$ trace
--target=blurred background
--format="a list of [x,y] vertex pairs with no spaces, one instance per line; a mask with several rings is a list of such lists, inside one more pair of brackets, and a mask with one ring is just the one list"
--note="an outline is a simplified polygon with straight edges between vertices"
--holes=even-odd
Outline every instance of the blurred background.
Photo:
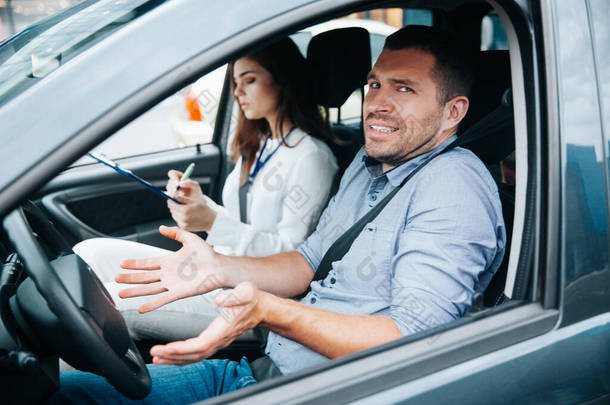
[[83,2],[85,0],[0,0],[0,43],[13,35],[38,22],[63,10]]

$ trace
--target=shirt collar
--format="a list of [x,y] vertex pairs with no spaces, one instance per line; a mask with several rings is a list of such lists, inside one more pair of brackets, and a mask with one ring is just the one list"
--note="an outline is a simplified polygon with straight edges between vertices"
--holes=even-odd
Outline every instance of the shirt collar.
[[381,162],[369,156],[365,153],[362,157],[362,161],[372,178],[377,178],[385,175],[392,186],[396,187],[416,168],[431,155],[441,150],[455,140],[457,136],[453,135],[434,149],[413,158],[390,170],[383,174]]

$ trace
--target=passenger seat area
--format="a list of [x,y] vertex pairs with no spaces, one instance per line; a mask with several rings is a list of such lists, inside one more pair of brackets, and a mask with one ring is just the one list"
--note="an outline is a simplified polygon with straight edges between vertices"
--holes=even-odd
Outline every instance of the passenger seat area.
[[458,133],[463,140],[462,147],[469,149],[479,157],[489,169],[498,187],[506,227],[507,239],[504,259],[485,292],[474,297],[471,312],[475,312],[487,307],[492,307],[507,301],[504,292],[507,275],[514,217],[515,199],[515,185],[504,182],[501,170],[501,162],[515,151],[515,139],[509,53],[503,50],[495,51],[481,51],[475,64],[475,80],[471,94],[469,112],[461,124]]

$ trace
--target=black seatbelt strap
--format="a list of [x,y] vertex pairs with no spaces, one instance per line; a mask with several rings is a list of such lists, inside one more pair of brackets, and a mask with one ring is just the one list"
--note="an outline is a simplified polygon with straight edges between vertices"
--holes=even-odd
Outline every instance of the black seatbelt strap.
[[[327,251],[321,261],[316,271],[312,281],[318,281],[326,278],[331,269],[333,262],[341,260],[348,251],[355,240],[367,224],[374,220],[383,209],[408,181],[432,160],[443,153],[452,149],[460,143],[460,138],[459,138],[438,153],[432,155],[412,171],[397,187],[338,238]],[[311,288],[310,286],[303,296],[307,294]]]

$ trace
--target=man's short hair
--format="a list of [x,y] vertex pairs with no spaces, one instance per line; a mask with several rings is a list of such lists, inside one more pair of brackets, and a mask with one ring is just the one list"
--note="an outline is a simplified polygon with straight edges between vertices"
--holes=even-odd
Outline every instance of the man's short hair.
[[435,59],[435,64],[432,71],[432,75],[438,87],[437,97],[442,105],[459,94],[468,97],[474,78],[472,63],[473,55],[456,36],[447,30],[417,25],[408,25],[397,31],[386,38],[384,49],[399,50],[411,48],[418,49],[431,54]]

